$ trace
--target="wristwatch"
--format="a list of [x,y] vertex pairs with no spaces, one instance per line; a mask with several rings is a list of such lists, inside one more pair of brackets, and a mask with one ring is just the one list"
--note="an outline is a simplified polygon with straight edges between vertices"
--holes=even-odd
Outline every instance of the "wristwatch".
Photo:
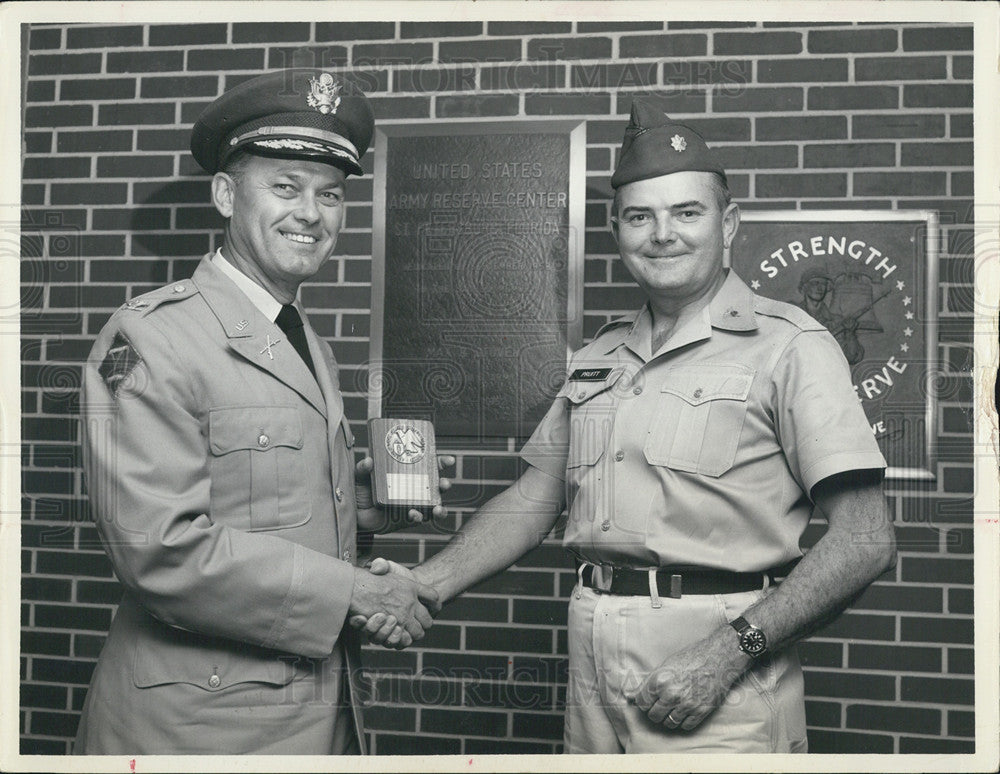
[[739,636],[739,647],[745,653],[754,658],[758,658],[767,652],[768,643],[765,633],[760,629],[752,625],[742,615],[729,623],[737,632]]

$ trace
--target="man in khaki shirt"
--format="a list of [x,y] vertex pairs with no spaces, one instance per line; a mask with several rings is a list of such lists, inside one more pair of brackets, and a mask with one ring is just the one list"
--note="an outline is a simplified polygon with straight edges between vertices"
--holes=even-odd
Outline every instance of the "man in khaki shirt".
[[[624,264],[648,298],[642,310],[608,325],[572,358],[564,387],[521,453],[529,468],[509,489],[486,504],[447,547],[412,572],[447,600],[517,560],[547,536],[565,504],[569,508],[564,544],[579,559],[579,580],[570,600],[566,752],[806,752],[803,682],[793,643],[836,617],[859,592],[895,563],[894,539],[880,486],[885,465],[852,387],[846,362],[833,336],[799,308],[755,295],[722,261],[739,225],[739,208],[730,201],[725,172],[700,135],[645,103],[635,104],[612,185],[616,189],[612,226]],[[803,558],[798,544],[815,506],[829,519],[829,530]],[[390,634],[382,615],[352,619],[379,640]],[[382,560],[375,571],[409,572]]]

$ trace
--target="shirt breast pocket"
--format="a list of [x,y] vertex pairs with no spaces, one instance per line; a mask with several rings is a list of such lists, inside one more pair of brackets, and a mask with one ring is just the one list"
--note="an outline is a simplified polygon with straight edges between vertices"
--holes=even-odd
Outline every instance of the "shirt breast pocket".
[[675,470],[715,477],[721,476],[733,466],[747,412],[748,398],[756,371],[751,367],[739,364],[715,364],[702,366],[682,366],[671,369],[663,385],[656,418],[652,422],[643,450],[649,464],[667,467]]
[[569,400],[570,439],[566,468],[575,468],[596,465],[603,455],[611,437],[613,428],[616,403],[615,386],[621,374],[616,374],[606,380],[597,382],[568,382],[559,395]]
[[297,408],[285,406],[214,408],[209,412],[209,443],[211,454],[211,515],[213,519],[249,531],[273,530],[299,526],[309,521],[311,514],[310,487],[305,479],[305,466],[302,458],[303,438],[302,420]]

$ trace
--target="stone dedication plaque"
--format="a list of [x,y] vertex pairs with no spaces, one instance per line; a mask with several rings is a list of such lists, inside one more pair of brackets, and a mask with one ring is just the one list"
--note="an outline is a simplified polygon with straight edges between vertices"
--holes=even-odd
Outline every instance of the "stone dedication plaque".
[[432,421],[439,436],[475,438],[526,437],[546,411],[564,379],[568,350],[580,345],[583,258],[584,128],[581,122],[529,122],[442,124],[382,128],[377,131],[373,232],[373,321],[369,378],[370,416],[404,416]]

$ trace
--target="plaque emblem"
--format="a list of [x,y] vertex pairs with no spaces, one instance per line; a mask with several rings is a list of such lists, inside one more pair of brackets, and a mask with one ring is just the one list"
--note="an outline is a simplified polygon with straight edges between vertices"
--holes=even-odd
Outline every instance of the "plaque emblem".
[[421,432],[414,425],[400,423],[390,427],[385,436],[385,446],[390,456],[395,460],[404,464],[411,464],[416,463],[423,459],[425,454],[425,440]]
[[683,152],[687,146],[687,142],[685,138],[678,134],[673,135],[670,141],[673,149],[678,152]]
[[318,79],[313,78],[309,80],[311,91],[307,98],[307,104],[324,114],[335,114],[341,101],[339,94],[342,87],[341,83],[334,80],[333,75],[323,72]]

